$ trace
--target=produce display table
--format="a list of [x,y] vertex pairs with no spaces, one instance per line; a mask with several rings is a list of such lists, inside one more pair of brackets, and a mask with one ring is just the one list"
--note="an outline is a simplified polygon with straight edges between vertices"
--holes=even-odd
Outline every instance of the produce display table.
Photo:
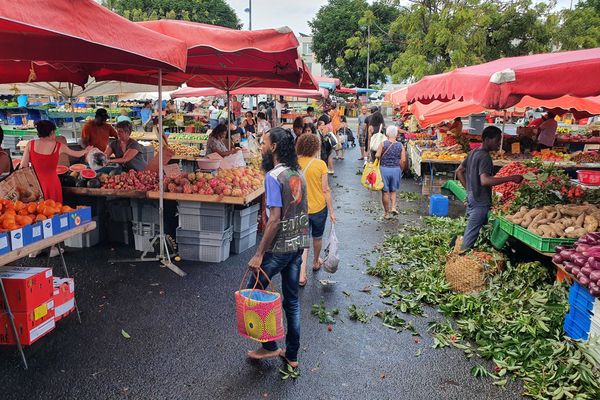
[[[49,237],[37,242],[9,252],[0,256],[0,266],[4,266],[29,255],[49,248],[53,246],[59,247],[61,262],[66,278],[69,278],[68,270],[60,244],[66,240],[75,236],[92,231],[96,228],[96,222],[91,221],[62,233]],[[4,286],[0,278],[0,290],[2,293],[3,299],[16,343],[22,359],[25,369],[27,369],[27,363],[25,355],[22,348],[17,330]],[[75,307],[79,321],[81,321],[76,301],[75,302]],[[48,266],[50,261],[48,257]]]
[[[246,205],[264,194],[264,188],[262,187],[244,197],[235,197],[212,195],[186,194],[180,193],[164,193],[164,200],[186,201],[229,204],[234,205]],[[159,192],[147,192],[147,198],[152,199],[159,199]]]
[[63,194],[77,195],[86,196],[109,197],[116,197],[131,198],[142,199],[147,198],[146,192],[138,191],[126,191],[114,189],[101,189],[97,188],[75,187],[63,187]]

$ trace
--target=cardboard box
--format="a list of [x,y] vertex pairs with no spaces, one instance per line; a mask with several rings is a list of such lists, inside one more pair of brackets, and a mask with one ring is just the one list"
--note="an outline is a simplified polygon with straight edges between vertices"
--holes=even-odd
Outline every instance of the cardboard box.
[[43,236],[44,238],[48,238],[53,236],[53,223],[52,219],[47,219],[43,221],[42,222],[42,230]]
[[57,235],[66,231],[70,229],[69,224],[69,214],[62,214],[58,215],[55,215],[52,219],[53,231],[53,235]]
[[[49,300],[32,311],[26,312],[13,313],[14,320],[21,345],[30,345],[55,328],[54,311],[54,300]],[[7,312],[0,312],[0,345],[12,345],[16,343]]]
[[6,254],[7,253],[11,251],[10,243],[10,239],[8,234],[3,232],[0,232],[0,255]]
[[29,167],[16,170],[0,183],[0,198],[7,199],[14,201],[20,200],[24,202],[33,202],[43,200],[43,192],[33,168]]
[[75,309],[74,278],[62,278],[54,277],[53,280],[54,289],[53,293],[54,307],[54,318],[56,322],[70,313]]
[[10,245],[12,250],[19,249],[30,244],[32,240],[32,225],[27,225],[18,229],[12,230],[8,232],[10,240]]
[[42,240],[43,238],[43,226],[42,222],[37,222],[39,223],[32,224],[31,227],[31,243],[35,243]]
[[92,213],[90,207],[79,207],[75,212],[68,213],[69,219],[69,229],[72,229],[84,223],[92,221]]
[[[20,312],[28,312],[33,310],[37,307],[51,299],[53,295],[53,277],[51,268],[21,267],[14,267],[6,266],[0,268],[0,277],[5,288],[9,304],[13,313]],[[5,309],[4,299],[0,298],[0,309]]]

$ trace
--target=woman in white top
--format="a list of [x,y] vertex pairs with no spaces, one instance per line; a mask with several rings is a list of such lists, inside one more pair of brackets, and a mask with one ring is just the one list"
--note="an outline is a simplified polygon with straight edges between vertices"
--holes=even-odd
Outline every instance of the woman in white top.
[[266,114],[263,112],[259,112],[257,115],[257,124],[256,137],[260,137],[269,130],[271,129],[271,127],[270,123],[266,120]]
[[219,114],[218,101],[214,100],[208,110],[209,110],[209,126],[211,129],[215,129],[217,127],[218,123],[218,112]]

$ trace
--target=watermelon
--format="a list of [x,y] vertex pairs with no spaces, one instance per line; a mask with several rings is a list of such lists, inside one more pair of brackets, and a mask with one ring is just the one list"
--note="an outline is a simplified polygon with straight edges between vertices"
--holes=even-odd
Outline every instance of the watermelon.
[[69,167],[69,170],[75,172],[79,172],[84,170],[88,168],[87,167],[85,164],[74,164]]
[[88,179],[92,179],[96,178],[96,173],[94,170],[90,169],[84,169],[80,171],[80,176],[83,178]]
[[61,165],[58,165],[56,168],[57,175],[62,175],[68,172],[69,170],[69,168],[65,166]]

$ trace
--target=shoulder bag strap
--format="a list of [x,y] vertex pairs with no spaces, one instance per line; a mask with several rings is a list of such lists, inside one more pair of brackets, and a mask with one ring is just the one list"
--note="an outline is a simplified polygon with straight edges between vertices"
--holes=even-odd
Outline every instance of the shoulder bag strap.
[[302,175],[304,176],[306,171],[308,170],[310,166],[313,162],[314,160],[315,162],[315,158],[312,158],[309,162],[301,171]]

